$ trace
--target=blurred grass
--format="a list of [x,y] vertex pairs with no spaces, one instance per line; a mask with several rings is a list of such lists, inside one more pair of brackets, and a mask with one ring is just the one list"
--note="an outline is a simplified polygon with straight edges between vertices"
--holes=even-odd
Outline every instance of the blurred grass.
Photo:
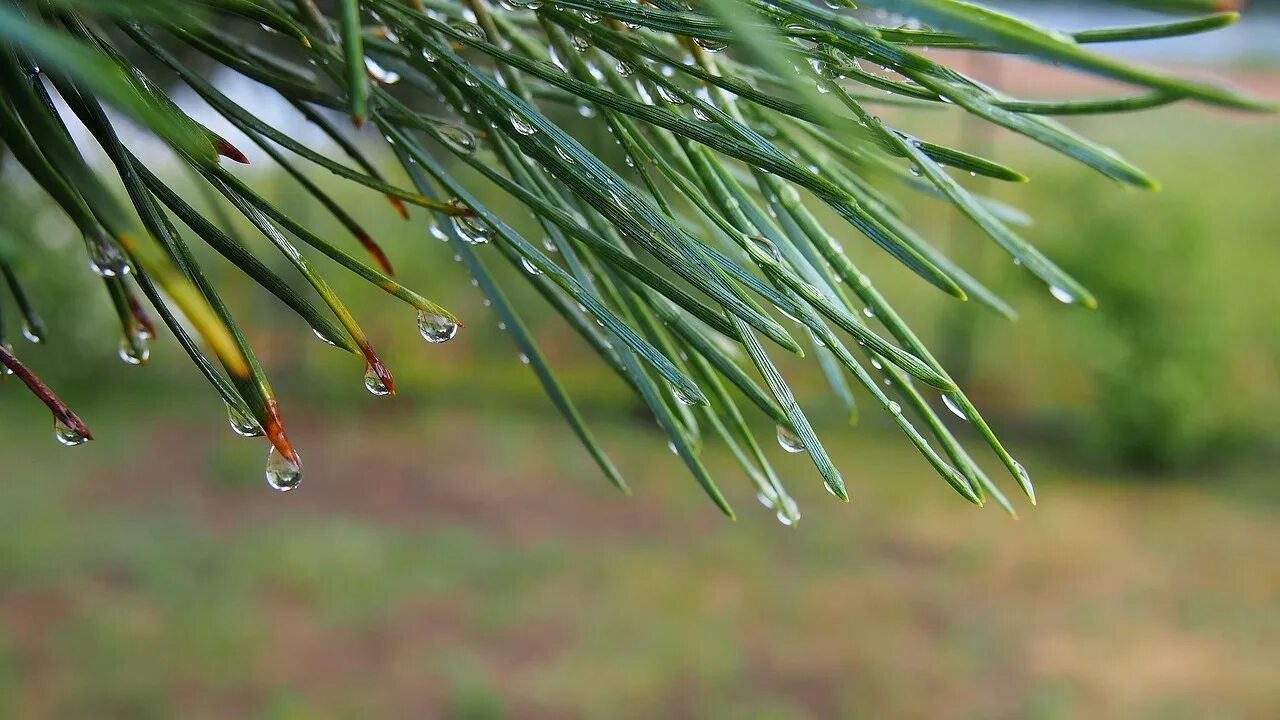
[[[563,426],[441,243],[400,223],[376,197],[353,208],[417,287],[461,313],[469,326],[453,343],[427,347],[415,336],[412,313],[336,272],[333,277],[398,377],[402,395],[390,402],[364,393],[359,362],[324,347],[296,322],[228,274],[228,292],[281,393],[290,431],[309,463],[303,490],[283,497],[264,490],[260,476],[266,447],[228,434],[219,404],[169,342],[160,342],[145,373],[114,361],[116,338],[88,273],[66,273],[81,252],[67,226],[33,213],[32,228],[56,249],[32,289],[50,327],[50,343],[20,351],[87,419],[101,441],[68,451],[50,441],[43,409],[11,383],[0,388],[0,717],[67,718],[521,717],[678,718],[974,717],[1265,718],[1280,715],[1280,615],[1274,416],[1280,407],[1280,338],[1275,329],[1280,132],[1275,123],[1233,119],[1207,134],[1202,113],[1178,111],[1078,125],[1152,171],[1167,188],[1158,195],[1137,195],[1003,136],[994,155],[1033,176],[1030,185],[995,190],[1037,217],[1028,235],[1100,294],[1099,313],[1064,307],[967,230],[949,240],[972,269],[1014,300],[1023,318],[1011,324],[931,292],[856,237],[847,245],[949,366],[963,369],[975,397],[1035,476],[1043,503],[1016,521],[960,503],[904,442],[870,415],[861,428],[843,428],[829,408],[819,429],[850,482],[853,505],[831,502],[802,458],[779,458],[805,515],[797,529],[777,527],[718,447],[706,452],[743,519],[732,526],[717,516],[613,381],[564,329],[526,301],[543,346],[638,492],[629,501],[611,492]],[[936,204],[911,207],[927,237],[950,238],[953,226]],[[280,183],[273,193],[340,239],[338,227]],[[820,377],[797,375],[798,392],[824,416]]]
[[[304,490],[285,496],[265,492],[259,480],[263,447],[181,418],[125,435],[122,447],[94,443],[74,453],[22,445],[14,419],[0,426],[7,481],[0,488],[0,716],[64,718],[237,717],[635,717],[814,718],[859,716],[986,717],[1263,718],[1280,708],[1274,677],[1280,643],[1280,577],[1274,503],[1234,498],[1204,477],[1166,486],[1132,486],[1117,474],[1084,482],[1028,448],[1019,455],[1038,471],[1043,501],[1020,522],[958,502],[897,437],[850,431],[831,446],[852,480],[853,504],[831,501],[802,459],[781,457],[805,516],[794,530],[777,526],[721,451],[708,452],[743,517],[732,525],[717,516],[654,437],[623,423],[595,417],[639,494],[627,500],[609,490],[558,423],[517,413],[431,411],[304,425],[295,434],[325,457],[310,464]],[[1233,485],[1268,484],[1268,470],[1239,468]],[[140,411],[110,417],[110,427],[140,427]]]

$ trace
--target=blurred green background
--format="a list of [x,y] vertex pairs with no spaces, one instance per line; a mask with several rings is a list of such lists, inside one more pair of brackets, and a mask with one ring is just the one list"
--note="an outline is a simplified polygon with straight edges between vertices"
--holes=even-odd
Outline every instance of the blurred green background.
[[[0,389],[0,717],[71,718],[234,717],[1263,718],[1280,716],[1280,546],[1277,414],[1280,410],[1280,243],[1280,126],[1275,120],[1177,108],[1118,119],[1072,121],[1084,133],[1117,147],[1164,183],[1161,194],[1135,194],[1020,139],[977,129],[947,112],[917,122],[931,138],[989,151],[1033,178],[1027,186],[984,188],[1035,216],[1027,235],[1099,295],[1100,311],[1064,306],[938,202],[914,201],[912,220],[1019,308],[1017,323],[933,292],[849,230],[844,242],[963,383],[1036,479],[1042,503],[1012,520],[993,507],[977,511],[948,491],[901,435],[870,411],[855,428],[843,423],[813,368],[787,366],[854,495],[851,506],[831,501],[806,458],[775,453],[805,516],[793,529],[776,524],[720,446],[704,451],[741,519],[723,521],[617,383],[529,293],[516,292],[554,366],[637,491],[629,500],[610,490],[549,404],[446,246],[427,235],[423,213],[406,225],[377,197],[324,180],[389,250],[403,279],[462,315],[468,327],[446,346],[422,344],[411,311],[325,265],[397,377],[400,396],[381,400],[365,393],[356,361],[323,345],[264,293],[209,259],[278,389],[291,435],[309,463],[302,489],[282,496],[262,484],[266,443],[232,436],[221,405],[170,340],[157,341],[145,370],[120,364],[109,307],[83,262],[79,238],[26,187],[9,200],[9,212],[51,251],[23,270],[51,333],[45,346],[19,345],[20,355],[82,414],[99,441],[70,451],[52,442],[43,409],[13,381]],[[263,161],[239,172],[306,221],[345,239],[337,225]],[[1280,76],[1265,65],[1232,71],[1241,82],[1280,98]],[[602,127],[579,124],[580,135],[601,140]],[[1005,79],[1032,86],[1017,64]],[[505,206],[527,228],[526,211]]]

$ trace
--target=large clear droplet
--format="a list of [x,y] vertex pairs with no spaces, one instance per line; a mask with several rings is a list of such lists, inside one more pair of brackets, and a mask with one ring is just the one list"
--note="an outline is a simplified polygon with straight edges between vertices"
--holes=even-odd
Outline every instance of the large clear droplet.
[[102,277],[120,277],[128,274],[131,270],[126,257],[120,249],[105,233],[97,232],[86,236],[87,247],[89,252],[89,267],[96,274]]
[[478,144],[476,137],[471,131],[461,127],[450,125],[437,127],[437,131],[443,143],[463,155],[471,155],[477,150]]
[[54,432],[55,439],[61,444],[68,447],[77,446],[85,443],[90,439],[58,418],[55,419]]
[[481,220],[474,216],[453,215],[450,222],[463,241],[469,244],[481,244],[488,243],[494,234],[493,230]]
[[385,396],[390,394],[390,390],[384,381],[379,375],[372,364],[366,366],[366,371],[363,378],[363,383],[367,391],[371,394],[377,396]]
[[43,330],[39,325],[28,322],[24,322],[21,329],[22,336],[30,342],[36,344],[43,342]]
[[1055,286],[1050,286],[1049,290],[1052,297],[1062,303],[1067,304],[1075,303],[1077,299],[1074,294],[1063,288]]
[[1029,487],[1032,485],[1031,478],[1028,472],[1021,462],[1015,461],[1014,462],[1015,469],[1024,487]]
[[752,246],[758,249],[770,257],[776,262],[781,262],[781,255],[779,250],[775,244],[770,240],[761,235],[748,235],[748,239]]
[[968,419],[955,400],[950,393],[943,393],[942,398],[943,404],[956,416],[967,421]]
[[420,335],[428,342],[435,344],[446,342],[454,337],[458,330],[458,323],[453,319],[443,315],[419,309],[417,316],[417,324]]
[[790,453],[799,453],[805,451],[805,447],[803,441],[791,430],[780,424],[777,428],[777,440],[782,449]]
[[128,337],[122,338],[118,350],[118,354],[122,361],[131,365],[140,365],[144,364],[148,361],[150,353],[148,343],[140,336],[136,335],[132,338]]
[[697,404],[696,400],[688,395],[679,386],[671,385],[670,388],[672,395],[681,405],[691,406]]
[[366,71],[375,81],[383,85],[390,85],[399,82],[401,78],[400,74],[385,68],[380,65],[372,59],[367,56],[364,59]]
[[510,116],[510,122],[514,130],[520,135],[529,136],[536,133],[537,129],[518,114],[512,113]]
[[274,445],[270,449],[265,471],[265,478],[267,483],[272,489],[282,492],[288,492],[298,487],[302,478],[301,466],[279,453]]
[[775,505],[776,513],[776,519],[782,524],[788,526],[794,525],[800,518],[800,514],[797,503],[789,496],[783,494]]
[[261,436],[265,433],[258,421],[244,409],[228,403],[227,407],[230,427],[237,435],[244,437],[256,437]]
[[544,272],[539,268],[526,256],[521,256],[520,262],[524,270],[531,275],[540,275]]

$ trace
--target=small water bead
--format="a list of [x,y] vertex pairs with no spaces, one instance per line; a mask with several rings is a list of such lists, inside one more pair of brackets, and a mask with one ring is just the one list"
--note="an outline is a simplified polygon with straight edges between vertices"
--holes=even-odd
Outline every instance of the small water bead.
[[474,154],[478,147],[478,142],[475,135],[471,131],[461,127],[448,125],[436,128],[442,142],[452,149],[464,155]]
[[150,352],[149,347],[145,340],[140,336],[135,335],[133,338],[122,338],[118,350],[118,354],[121,360],[130,365],[144,365],[149,359]]
[[384,68],[372,59],[366,56],[364,60],[366,71],[375,81],[383,85],[391,85],[400,81],[401,77],[397,72]]
[[597,24],[600,20],[600,16],[593,13],[586,11],[581,12],[581,17],[583,21],[589,24]]
[[761,235],[748,235],[748,239],[752,246],[766,254],[776,262],[782,262],[781,254],[778,248],[773,242]]
[[476,23],[458,21],[449,24],[449,27],[465,36],[475,40],[484,40],[486,36],[483,30]]
[[429,232],[431,236],[443,242],[448,242],[450,237],[442,230],[438,224],[432,223],[429,229]]
[[529,275],[540,275],[544,272],[539,268],[527,257],[521,256],[520,261],[523,268]]
[[519,115],[513,112],[510,116],[510,123],[513,129],[521,135],[528,136],[532,135],[538,132],[536,128]]
[[967,421],[968,419],[957,403],[956,401],[950,393],[944,393],[942,396],[942,400],[947,409],[956,416]]
[[471,216],[453,215],[451,219],[451,223],[458,234],[464,242],[474,245],[488,243],[495,232],[490,227],[477,217]]
[[875,317],[875,313],[873,309],[869,306],[864,307],[862,313],[867,318],[871,318]]
[[255,437],[262,436],[264,432],[259,422],[252,415],[232,404],[227,405],[229,424],[234,433],[242,437]]
[[24,322],[21,329],[21,333],[25,339],[34,344],[39,344],[44,341],[43,330],[40,326],[28,322]]
[[571,43],[575,50],[579,52],[585,52],[591,48],[592,46],[589,40],[585,37],[575,33],[571,37]]
[[1067,304],[1075,303],[1077,300],[1076,296],[1070,292],[1062,288],[1055,286],[1050,286],[1049,291],[1052,297],[1062,303]]
[[902,411],[900,404],[895,401],[890,401],[887,406],[890,412],[895,415],[900,415]]
[[518,357],[520,362],[525,365],[529,365],[531,361],[530,357],[524,353],[520,353]]
[[799,521],[800,515],[797,503],[789,496],[782,496],[779,503],[776,506],[777,509],[776,518],[782,525],[790,526]]
[[721,51],[727,47],[727,43],[719,41],[702,38],[695,38],[694,40],[696,44],[704,50],[712,53],[716,53]]
[[623,77],[628,77],[634,72],[635,68],[630,64],[624,61],[618,61],[615,67],[617,74]]
[[805,451],[805,447],[803,441],[791,430],[780,424],[777,428],[777,440],[781,448],[785,451],[791,453],[799,453]]
[[300,465],[295,463],[290,459],[279,453],[273,444],[270,449],[265,470],[265,478],[268,485],[274,490],[281,492],[286,492],[296,489],[302,480],[302,473]]
[[131,268],[123,252],[109,239],[105,235],[99,236],[91,236],[88,242],[89,258],[89,267],[97,275],[105,278],[120,277],[131,273]]
[[555,148],[556,155],[562,160],[570,164],[576,164],[576,160],[561,147],[557,145]]
[[689,406],[696,405],[697,401],[685,393],[683,389],[675,385],[671,385],[670,390],[672,395],[677,402],[683,405]]
[[692,110],[693,115],[698,121],[708,122],[712,120],[711,116],[700,106],[695,105]]
[[666,102],[673,105],[680,105],[686,102],[681,96],[664,84],[655,84],[658,95]]
[[457,333],[459,327],[456,321],[446,316],[424,310],[419,310],[417,316],[417,324],[419,332],[423,339],[430,343],[435,344],[443,343],[453,338]]
[[1025,468],[1020,462],[1015,460],[1014,463],[1014,467],[1022,483],[1026,487],[1032,487],[1031,478],[1028,471]]
[[511,11],[528,10],[536,10],[542,6],[541,0],[499,0],[501,6],[506,9]]
[[64,446],[73,447],[86,443],[89,439],[86,435],[75,429],[66,423],[60,418],[56,418],[54,426],[54,436],[57,441]]
[[[0,363],[0,376],[11,376],[14,374],[13,370],[6,365]],[[1,346],[5,351],[11,355],[13,355],[13,346],[6,342]]]
[[375,396],[386,396],[390,394],[390,390],[384,381],[379,375],[372,364],[366,366],[366,370],[363,377],[363,383],[366,390],[371,394]]

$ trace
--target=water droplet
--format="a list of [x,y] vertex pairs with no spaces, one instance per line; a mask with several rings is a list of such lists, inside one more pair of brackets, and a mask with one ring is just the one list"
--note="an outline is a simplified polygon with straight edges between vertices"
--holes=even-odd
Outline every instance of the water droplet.
[[89,267],[93,272],[101,277],[120,277],[130,273],[131,269],[125,256],[116,244],[102,232],[98,232],[86,236],[87,247],[89,252]]
[[634,71],[634,66],[624,61],[619,61],[615,67],[617,74],[623,77],[629,77]]
[[122,361],[131,365],[140,365],[144,364],[148,361],[150,352],[148,345],[144,339],[139,335],[134,335],[132,338],[128,337],[122,338],[119,345],[118,354]]
[[804,451],[805,447],[802,440],[792,431],[784,426],[780,425],[777,428],[777,440],[782,449],[790,453],[799,453]]
[[270,449],[265,470],[265,478],[268,484],[272,489],[282,492],[288,492],[298,487],[302,478],[301,466],[279,453],[273,444]]
[[[11,376],[14,374],[12,369],[5,365],[0,363],[0,376]],[[2,347],[11,355],[13,355],[13,348],[11,344],[5,342]]]
[[528,355],[524,353],[519,353],[519,361],[523,364],[528,365],[531,361]]
[[465,36],[475,40],[485,40],[485,35],[482,29],[474,23],[468,22],[458,21],[449,23],[449,27]]
[[528,136],[532,135],[538,132],[536,128],[519,115],[513,112],[509,118],[512,128],[521,135]]
[[591,48],[591,42],[585,37],[576,33],[571,36],[571,43],[575,50],[579,52],[585,52]]
[[593,13],[586,11],[581,12],[581,16],[584,21],[589,24],[596,24],[600,21],[600,17]]
[[669,451],[674,455],[678,455],[679,453],[678,449],[673,440],[668,440],[667,446]]
[[21,330],[23,337],[30,342],[34,344],[38,344],[44,341],[43,333],[43,329],[37,325],[32,324],[24,321]]
[[942,400],[947,409],[956,416],[967,421],[968,419],[950,393],[944,393],[942,396]]
[[373,364],[366,365],[366,371],[363,378],[363,383],[367,391],[371,394],[377,396],[386,396],[390,394],[390,390],[376,371]]
[[471,131],[461,127],[449,125],[445,125],[436,128],[441,140],[448,146],[457,152],[466,155],[471,155],[477,150],[478,144],[476,137]]
[[61,444],[68,447],[77,446],[86,443],[90,438],[71,427],[59,418],[55,418],[54,435],[56,440]]
[[265,433],[258,421],[244,410],[232,404],[227,404],[230,428],[238,435],[244,437],[254,437],[261,436]]
[[370,58],[365,56],[364,61],[367,73],[377,82],[383,85],[391,85],[400,81],[401,77],[398,73],[387,69],[383,67]]
[[872,318],[876,315],[874,311],[869,305],[862,310],[863,315],[868,318]]
[[665,84],[656,84],[656,89],[659,96],[666,102],[673,105],[679,105],[684,104],[685,99]]
[[322,334],[320,330],[313,328],[313,333],[319,340],[328,345],[337,347],[338,345],[334,341]]
[[493,236],[494,232],[484,221],[475,216],[454,215],[449,218],[454,229],[464,242],[474,245],[488,243]]
[[895,401],[890,401],[887,406],[890,412],[895,415],[900,415],[902,411],[900,404]]
[[670,388],[672,396],[681,404],[688,406],[696,405],[696,400],[685,393],[683,389],[675,385],[671,385]]
[[417,316],[418,329],[423,339],[430,343],[436,344],[446,342],[455,336],[459,327],[456,321],[446,316],[424,310],[419,310]]
[[1055,286],[1050,286],[1049,291],[1052,297],[1062,303],[1067,304],[1075,303],[1077,299],[1074,294],[1062,288]]
[[526,256],[521,256],[520,262],[524,270],[531,275],[540,275],[544,272],[539,268]]
[[564,150],[564,149],[557,145],[555,148],[555,152],[559,158],[570,164],[575,164],[576,162],[573,157]]
[[1015,469],[1019,477],[1025,486],[1031,486],[1031,478],[1028,471],[1024,467],[1021,462],[1015,460],[1014,463]]
[[790,526],[796,523],[800,519],[800,515],[797,503],[789,496],[783,495],[775,506],[777,510],[776,519],[783,525]]
[[781,253],[775,244],[770,240],[761,235],[748,235],[747,238],[752,246],[753,246],[770,257],[776,262],[781,262]]
[[697,45],[707,51],[714,53],[719,52],[725,48],[727,44],[723,42],[701,38],[695,38],[694,40]]

